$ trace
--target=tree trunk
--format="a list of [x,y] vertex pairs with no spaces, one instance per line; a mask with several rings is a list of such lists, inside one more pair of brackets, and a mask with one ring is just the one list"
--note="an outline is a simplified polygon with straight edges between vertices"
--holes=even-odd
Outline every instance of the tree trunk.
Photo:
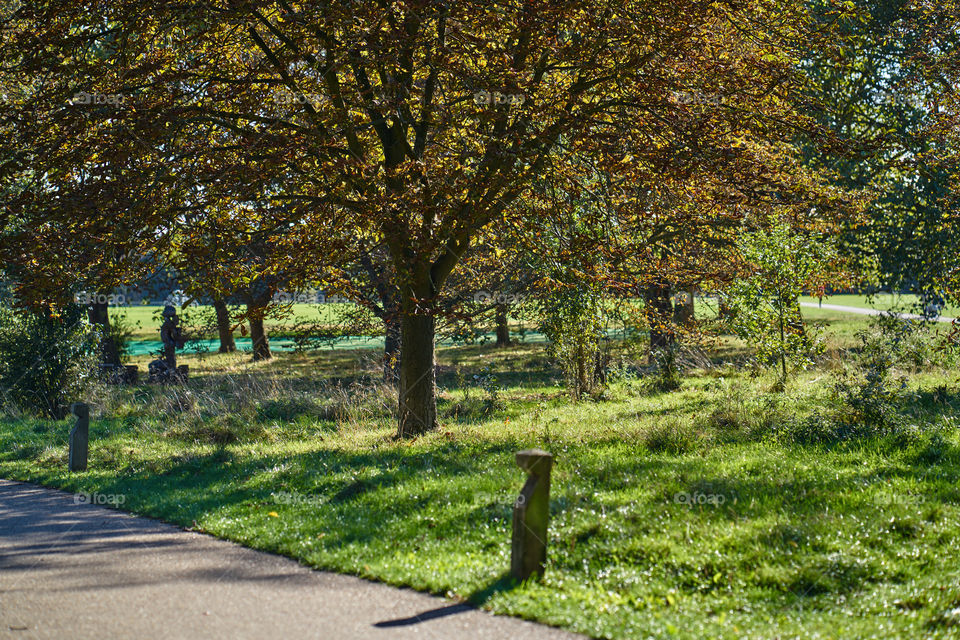
[[226,353],[235,352],[236,348],[233,334],[231,329],[229,312],[226,304],[221,298],[213,301],[216,317],[220,344],[219,353]]
[[609,363],[610,358],[608,352],[598,349],[595,354],[594,361],[594,371],[593,378],[601,387],[605,387],[607,383],[607,375],[606,368]]
[[496,346],[508,346],[510,343],[510,334],[508,322],[508,304],[497,304],[495,308],[496,332]]
[[576,353],[576,370],[575,393],[575,399],[579,400],[587,390],[588,383],[586,373],[586,358],[582,342],[577,344]]
[[674,338],[671,326],[673,307],[669,294],[669,287],[660,285],[652,285],[645,293],[645,303],[648,309],[647,316],[650,323],[650,362],[654,362],[654,353],[658,350],[666,348],[672,343]]
[[676,324],[680,326],[689,327],[693,324],[695,311],[693,291],[691,289],[678,292],[677,299],[674,310],[674,320]]
[[110,334],[110,327],[108,309],[107,303],[93,303],[88,309],[88,318],[91,324],[99,325],[102,330],[101,355],[101,364],[119,367],[121,363],[118,346]]
[[435,319],[429,315],[421,315],[405,309],[400,318],[401,329],[399,391],[398,437],[412,437],[436,428],[436,386],[434,353],[435,341]]
[[397,384],[399,378],[401,350],[401,330],[400,323],[396,315],[391,315],[387,314],[384,318],[385,341],[384,356],[384,382],[391,384]]
[[780,386],[782,391],[785,387],[787,377],[786,358],[785,331],[785,307],[782,303],[779,307],[779,311],[778,315],[779,325],[780,343],[779,347],[780,353],[781,375]]
[[253,360],[258,361],[268,359],[272,357],[264,325],[264,307],[255,307],[248,304],[248,318],[251,334],[253,353]]

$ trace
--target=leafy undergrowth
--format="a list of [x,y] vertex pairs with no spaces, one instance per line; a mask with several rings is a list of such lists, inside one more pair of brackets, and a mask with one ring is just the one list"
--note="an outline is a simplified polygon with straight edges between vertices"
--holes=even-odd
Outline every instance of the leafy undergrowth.
[[[11,417],[0,420],[0,476],[78,491],[124,496],[123,508],[298,559],[306,564],[465,599],[498,613],[526,617],[602,638],[879,638],[960,637],[960,462],[957,379],[941,372],[921,373],[897,426],[853,438],[834,438],[825,418],[834,401],[826,371],[804,374],[782,394],[767,394],[771,382],[725,366],[688,377],[680,390],[661,394],[629,376],[614,383],[603,400],[575,404],[566,399],[538,348],[523,345],[511,350],[470,347],[442,352],[440,429],[411,443],[393,441],[392,391],[372,381],[375,368],[362,354],[285,355],[268,364],[249,365],[228,356],[191,367],[195,374],[185,388],[104,389],[94,401],[89,472],[65,473],[68,423]],[[524,479],[512,460],[514,451],[536,445],[555,453],[548,566],[543,582],[516,585],[503,578],[508,565],[512,502]],[[472,376],[479,371],[496,371],[502,388],[495,404]]]

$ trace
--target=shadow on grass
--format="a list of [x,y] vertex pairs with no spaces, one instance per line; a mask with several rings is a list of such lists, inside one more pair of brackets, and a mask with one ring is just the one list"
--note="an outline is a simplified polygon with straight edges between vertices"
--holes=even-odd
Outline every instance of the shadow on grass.
[[[238,542],[300,559],[309,565],[369,576],[356,557],[394,563],[398,547],[429,557],[471,550],[491,558],[509,541],[511,501],[524,479],[512,462],[515,450],[531,445],[531,434],[519,434],[503,441],[405,443],[361,450],[345,450],[318,443],[306,450],[262,452],[237,443],[212,449],[177,451],[179,455],[146,461],[124,459],[118,445],[113,465],[92,450],[91,473],[72,476],[50,466],[39,471],[40,480],[78,490],[127,495],[125,508],[190,527],[194,521]],[[713,577],[747,571],[751,560],[741,551],[713,564],[664,554],[653,541],[666,529],[694,526],[695,548],[711,549],[710,528],[777,518],[776,526],[739,534],[750,546],[773,558],[790,557],[790,563],[775,563],[776,576],[750,578],[777,598],[848,592],[857,585],[886,579],[880,568],[832,557],[820,542],[835,513],[857,515],[878,543],[904,539],[908,545],[926,526],[919,517],[890,525],[890,506],[859,498],[897,478],[914,481],[929,503],[951,503],[955,497],[946,486],[956,480],[959,461],[953,444],[936,442],[897,454],[898,465],[884,465],[882,471],[857,471],[856,448],[869,442],[851,444],[850,461],[836,459],[837,466],[852,466],[849,474],[810,474],[795,466],[797,461],[821,456],[825,449],[814,446],[756,447],[753,452],[732,448],[723,456],[655,456],[613,434],[593,437],[586,442],[567,441],[559,454],[551,517],[556,519],[556,568],[577,576],[587,564],[599,568],[615,556],[624,567],[663,571],[690,593],[721,587]],[[506,573],[473,590],[465,600],[478,607],[518,586]],[[470,610],[462,604],[427,611],[412,617],[378,623],[381,627],[401,627]],[[4,462],[30,457],[37,441],[19,442],[17,432],[0,435],[0,443],[34,446],[0,456]],[[50,435],[25,423],[19,433],[40,440]],[[297,540],[322,540],[309,549],[295,546]],[[68,425],[56,435],[62,442]]]
[[495,595],[511,591],[519,587],[522,583],[510,574],[510,572],[505,572],[484,586],[474,591],[467,596],[466,600],[474,605],[479,606],[485,603]]
[[918,391],[915,404],[926,411],[933,413],[938,413],[947,408],[955,411],[960,409],[960,389],[951,388],[946,385],[942,385],[933,389]]

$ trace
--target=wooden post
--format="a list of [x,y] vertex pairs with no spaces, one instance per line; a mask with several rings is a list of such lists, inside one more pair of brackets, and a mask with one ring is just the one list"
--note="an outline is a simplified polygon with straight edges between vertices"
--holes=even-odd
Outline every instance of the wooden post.
[[77,417],[77,421],[69,436],[69,471],[85,471],[87,467],[89,430],[89,408],[85,403],[72,403],[70,408],[73,415]]
[[549,512],[550,475],[553,461],[552,454],[539,449],[532,449],[516,452],[516,464],[530,475],[514,505],[511,565],[511,575],[523,581],[533,575],[542,576],[545,569]]

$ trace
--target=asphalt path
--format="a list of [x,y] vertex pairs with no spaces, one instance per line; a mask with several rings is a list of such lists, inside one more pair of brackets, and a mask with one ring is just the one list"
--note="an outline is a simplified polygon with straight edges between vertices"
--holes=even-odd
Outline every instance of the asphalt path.
[[[800,302],[801,307],[818,308],[871,316],[877,316],[888,312],[880,310],[854,307],[830,304],[825,303],[821,305],[817,303],[807,302]],[[897,313],[896,317],[907,319],[922,319],[922,316],[916,314],[902,313]],[[951,317],[940,316],[934,321],[942,323],[953,323],[955,319]]]
[[446,640],[511,638],[537,640],[554,640],[582,638],[561,630],[513,618],[495,616],[466,605],[430,595],[342,575],[312,570],[290,559],[247,548],[203,534],[185,531],[171,525],[90,504],[79,503],[73,494],[0,479],[0,638],[31,639],[50,638],[93,639],[128,638],[241,639],[245,638],[392,639]]

